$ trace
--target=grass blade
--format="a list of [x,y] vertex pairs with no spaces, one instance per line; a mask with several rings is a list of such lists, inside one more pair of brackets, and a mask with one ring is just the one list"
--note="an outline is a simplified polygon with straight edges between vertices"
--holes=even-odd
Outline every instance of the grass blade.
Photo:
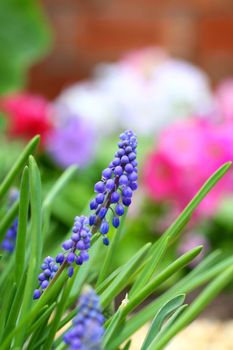
[[[41,187],[40,174],[36,163],[33,157],[31,155],[29,158],[29,172],[30,194],[31,216],[31,235],[30,239],[31,243],[31,247],[27,277],[24,296],[22,303],[22,311],[21,309],[20,319],[24,319],[33,301],[33,290],[37,281],[37,273],[41,260],[42,241],[41,228],[42,225],[41,220],[42,215],[41,210]],[[17,335],[15,342],[15,346],[22,346],[25,333],[23,330],[21,333]]]
[[106,307],[120,291],[127,285],[129,278],[135,270],[135,269],[139,267],[143,259],[147,253],[151,245],[150,242],[143,247],[139,250],[139,252],[132,257],[121,272],[113,281],[109,286],[102,294],[100,297],[101,303],[104,309]]
[[158,311],[161,306],[167,301],[175,294],[182,293],[186,294],[195,289],[206,283],[217,275],[222,274],[224,270],[233,264],[233,257],[223,260],[206,271],[200,272],[196,278],[189,278],[189,275],[185,277],[174,286],[148,305],[142,310],[140,311],[130,319],[127,322],[121,334],[113,341],[108,350],[115,350],[118,346],[129,338],[135,332],[147,322],[151,320]]
[[151,294],[165,281],[175,273],[182,268],[188,264],[199,254],[202,249],[202,246],[198,247],[197,247],[186,253],[179,258],[162,271],[153,279],[140,291],[130,299],[129,298],[129,302],[124,309],[125,313],[125,315],[131,311],[143,301]]
[[17,161],[16,161],[11,169],[8,173],[0,186],[0,198],[2,198],[6,193],[12,184],[14,180],[17,176],[19,172],[24,165],[28,159],[29,155],[33,153],[35,150],[40,140],[40,136],[35,136],[27,145],[23,151],[22,152]]
[[43,209],[51,207],[52,204],[55,198],[59,193],[72,178],[77,172],[78,167],[73,165],[66,169],[64,172],[56,182],[46,196],[43,202]]
[[28,168],[27,165],[24,169],[21,182],[20,194],[19,203],[19,215],[17,235],[16,241],[15,256],[15,280],[18,284],[24,272],[25,266],[26,241],[27,223],[28,216],[29,200],[29,177]]
[[10,226],[12,224],[18,213],[19,204],[19,200],[16,200],[9,210],[8,211],[4,217],[1,221],[0,226],[0,244],[5,237],[6,231]]
[[111,262],[113,258],[114,252],[117,248],[117,246],[122,235],[123,227],[124,229],[124,224],[127,212],[122,219],[122,221],[120,227],[113,232],[113,238],[111,242],[110,247],[107,248],[107,253],[106,253],[104,261],[98,277],[96,286],[98,287],[100,283],[104,281],[107,276],[111,266]]
[[167,249],[169,242],[170,237],[168,236],[169,237],[162,236],[159,240],[152,245],[151,250],[151,255],[150,252],[148,254],[150,258],[143,269],[139,276],[137,278],[135,282],[130,291],[129,296],[133,296],[136,292],[144,287],[150,279],[154,273],[165,253]]
[[158,312],[154,319],[153,320],[150,328],[145,339],[141,348],[141,350],[147,350],[147,349],[150,345],[159,332],[161,330],[162,326],[168,317],[174,313],[183,303],[185,298],[185,294],[181,294],[175,297],[174,297],[167,302],[162,307]]
[[167,343],[180,331],[194,320],[203,310],[219,293],[233,278],[233,265],[226,269],[223,273],[212,281],[181,316],[173,326],[169,329],[167,331],[161,339],[153,341],[148,350],[162,350]]

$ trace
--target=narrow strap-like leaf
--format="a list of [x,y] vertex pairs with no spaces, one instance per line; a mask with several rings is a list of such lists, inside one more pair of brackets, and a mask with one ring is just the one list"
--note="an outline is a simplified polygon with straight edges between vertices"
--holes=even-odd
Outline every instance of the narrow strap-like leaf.
[[162,350],[165,346],[173,337],[175,335],[195,319],[203,310],[218,294],[233,278],[233,265],[226,269],[223,273],[213,280],[204,290],[193,302],[181,316],[167,332],[160,339],[153,342],[147,350]]
[[29,199],[29,182],[28,167],[25,167],[22,177],[20,190],[19,209],[19,213],[18,226],[16,242],[15,253],[15,280],[18,284],[22,277],[25,267],[26,240],[27,226],[28,217]]
[[10,226],[13,222],[17,215],[18,214],[19,202],[17,199],[16,201],[8,211],[4,217],[1,221],[0,226],[0,244],[5,237],[6,231]]
[[185,297],[184,293],[180,295],[176,296],[171,299],[163,305],[156,315],[152,322],[151,326],[143,343],[141,350],[146,350],[160,331],[162,326],[168,317],[176,311],[183,303],[185,298]]
[[0,198],[2,198],[8,190],[21,169],[24,165],[28,159],[29,155],[33,153],[35,150],[39,142],[40,138],[39,136],[35,136],[27,145],[19,157],[15,162],[13,166],[6,176],[1,185],[0,186]]
[[175,294],[182,293],[186,294],[195,289],[206,283],[217,275],[221,275],[227,268],[233,264],[233,257],[224,260],[211,267],[206,271],[200,272],[196,279],[189,279],[186,276],[173,287],[171,288],[149,304],[127,321],[127,322],[121,334],[113,341],[108,350],[114,350],[121,344],[129,338],[135,332],[147,322],[151,320],[158,311],[161,306]]
[[98,276],[97,282],[96,286],[98,287],[99,284],[104,281],[107,276],[111,266],[111,262],[113,258],[114,254],[114,253],[117,249],[117,246],[119,242],[123,232],[124,228],[124,224],[127,213],[127,211],[126,211],[121,221],[121,224],[118,229],[114,230],[113,237],[110,245],[107,249],[106,255]]
[[130,296],[134,295],[137,291],[143,288],[148,282],[152,276],[157,267],[164,255],[168,246],[170,237],[168,236],[169,237],[162,236],[158,241],[153,244],[148,254],[149,256],[148,262],[145,265],[143,269],[137,278],[130,291],[129,296]]
[[[41,228],[42,224],[41,219],[42,215],[41,210],[41,187],[40,174],[36,163],[33,157],[30,155],[29,162],[29,172],[30,194],[31,216],[31,228],[30,233],[31,249],[25,289],[24,296],[22,303],[22,308],[20,316],[20,319],[23,319],[28,312],[29,308],[33,301],[33,290],[37,282],[37,273],[41,262],[42,240]],[[25,331],[21,331],[21,333],[17,335],[15,342],[15,346],[22,346],[25,333]]]
[[138,253],[133,256],[126,265],[125,267],[122,271],[113,281],[109,286],[102,294],[100,297],[102,306],[105,308],[121,290],[123,290],[125,286],[126,286],[130,276],[135,270],[135,268],[138,268],[145,257],[151,245],[150,242],[140,249]]
[[157,275],[141,290],[132,297],[129,301],[124,310],[126,314],[131,311],[143,301],[152,293],[165,281],[175,273],[188,264],[199,254],[202,248],[201,246],[197,247],[186,253],[180,257]]

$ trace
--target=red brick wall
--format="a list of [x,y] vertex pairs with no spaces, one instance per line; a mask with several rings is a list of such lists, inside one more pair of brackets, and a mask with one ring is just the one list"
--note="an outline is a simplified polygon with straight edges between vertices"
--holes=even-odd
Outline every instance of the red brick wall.
[[161,45],[168,49],[175,56],[187,59],[198,64],[206,70],[214,83],[228,75],[233,75],[233,0],[86,0],[41,0],[50,21],[54,30],[54,46],[50,55],[30,71],[29,88],[33,91],[42,93],[49,97],[55,97],[63,87],[75,81],[89,76],[96,62],[116,60],[124,51],[149,45]]

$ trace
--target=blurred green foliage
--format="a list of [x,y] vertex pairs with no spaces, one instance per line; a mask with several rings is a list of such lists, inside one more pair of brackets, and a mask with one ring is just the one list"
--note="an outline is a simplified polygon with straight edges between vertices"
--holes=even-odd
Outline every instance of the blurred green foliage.
[[0,95],[23,87],[26,79],[27,71],[32,64],[47,53],[51,43],[51,33],[46,19],[39,5],[38,1],[32,0],[0,0],[0,77]]

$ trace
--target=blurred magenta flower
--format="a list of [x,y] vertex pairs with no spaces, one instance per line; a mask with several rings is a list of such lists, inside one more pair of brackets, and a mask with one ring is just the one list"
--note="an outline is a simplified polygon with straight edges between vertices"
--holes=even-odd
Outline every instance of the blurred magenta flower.
[[144,177],[146,185],[152,198],[156,200],[175,200],[176,196],[178,195],[180,186],[179,184],[178,171],[179,169],[167,158],[165,154],[159,152],[155,152],[150,154],[147,160],[144,170]]
[[[223,124],[213,124],[206,120],[190,119],[170,126],[161,134],[155,151],[149,155],[145,164],[144,173],[144,179],[145,185],[150,196],[157,201],[167,201],[172,203],[175,208],[182,209],[195,194],[211,174],[226,161],[233,160],[233,123]],[[231,170],[209,194],[199,207],[198,212],[207,215],[212,215],[216,208],[219,201],[227,191],[233,191],[233,175]]]
[[50,103],[45,99],[42,96],[23,93],[22,94],[12,95],[6,97],[1,100],[2,107],[8,119],[8,128],[7,130],[10,137],[18,137],[27,139],[31,138],[37,134],[41,134],[42,143],[44,142],[48,133],[52,129],[52,125],[49,118],[50,108]]
[[66,119],[60,121],[59,125],[58,125],[52,130],[48,136],[46,143],[46,150],[57,164],[62,167],[65,168],[73,164],[77,164],[81,167],[86,166],[92,159],[95,152],[96,144],[96,139],[95,134],[92,128],[89,123],[82,119],[78,117],[71,116]]

